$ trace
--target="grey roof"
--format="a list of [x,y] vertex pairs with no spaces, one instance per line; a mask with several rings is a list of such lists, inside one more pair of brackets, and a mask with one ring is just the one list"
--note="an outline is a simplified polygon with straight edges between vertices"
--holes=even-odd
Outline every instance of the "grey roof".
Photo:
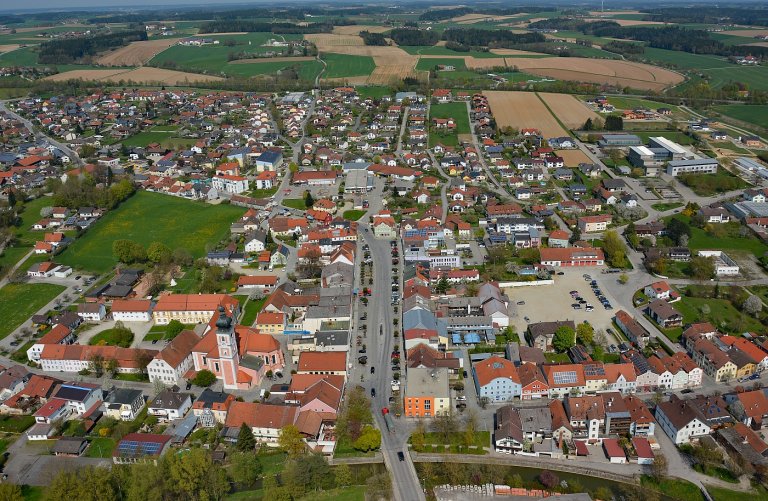
[[53,453],[70,454],[79,454],[83,445],[86,440],[80,437],[63,437],[56,441],[53,447]]
[[349,331],[344,331],[334,330],[332,331],[318,331],[315,337],[316,344],[326,346],[345,346],[349,344]]
[[520,408],[518,411],[523,432],[530,433],[542,433],[546,434],[551,432],[551,412],[548,405],[542,406]]
[[403,318],[403,330],[418,329],[437,330],[437,325],[434,314],[429,311],[421,309],[413,309],[404,313]]
[[180,409],[186,400],[192,398],[192,394],[174,392],[168,389],[166,389],[157,394],[149,403],[148,407],[152,408],[171,409]]
[[137,400],[143,396],[142,390],[128,389],[121,388],[111,391],[105,399],[105,402],[111,404],[133,404]]

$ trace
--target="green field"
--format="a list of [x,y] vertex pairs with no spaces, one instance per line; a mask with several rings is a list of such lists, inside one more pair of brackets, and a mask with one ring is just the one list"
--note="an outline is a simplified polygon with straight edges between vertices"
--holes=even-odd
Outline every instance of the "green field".
[[88,344],[91,345],[118,346],[126,348],[130,347],[133,337],[120,339],[118,338],[114,329],[108,329],[97,334],[91,338]]
[[655,110],[661,107],[671,108],[673,111],[678,109],[678,107],[664,103],[644,99],[627,97],[616,97],[612,96],[608,98],[608,102],[617,108],[623,110],[628,109],[630,110],[640,108],[646,108]]
[[299,199],[295,199],[283,199],[282,204],[283,206],[299,210],[303,210],[307,209],[304,198]]
[[392,90],[388,87],[378,86],[363,86],[355,88],[359,95],[363,98],[381,99],[382,97],[387,96],[392,94]]
[[64,291],[66,287],[54,284],[34,283],[26,283],[18,284],[10,283],[0,289],[0,316],[3,320],[0,326],[0,339],[6,337],[47,304]]
[[228,205],[215,206],[201,202],[194,202],[166,195],[140,191],[115,210],[109,212],[59,256],[59,261],[74,268],[104,273],[117,263],[112,253],[112,242],[121,239],[131,239],[145,246],[155,241],[162,242],[173,249],[186,248],[195,258],[204,256],[206,244],[215,244],[229,235],[229,225],[244,213],[243,209]]
[[695,69],[699,70],[711,68],[722,68],[726,67],[730,69],[737,66],[731,63],[724,58],[716,56],[706,55],[701,55],[678,51],[646,47],[644,57],[652,62],[656,62],[675,65],[677,67],[683,69]]
[[453,118],[456,123],[456,128],[452,130],[430,128],[429,143],[431,147],[439,143],[448,146],[456,147],[459,142],[458,134],[470,134],[471,132],[468,113],[466,103],[460,102],[449,103],[438,104],[430,106],[430,125],[432,118]]
[[455,130],[457,134],[470,134],[471,132],[466,102],[452,102],[450,103],[446,103],[431,105],[429,110],[430,118],[453,118],[456,122],[456,128]]
[[[445,58],[420,58],[415,68],[416,70],[423,71],[429,71],[434,69],[438,65],[453,65],[456,71],[465,71],[467,70],[465,62],[462,57],[447,57]],[[447,77],[451,72],[449,71],[439,71],[438,75]]]
[[223,73],[235,76],[250,77],[276,74],[289,68],[295,69],[301,79],[307,81],[313,81],[316,76],[322,69],[322,63],[316,60],[306,61],[286,62],[272,61],[266,58],[264,61],[249,63],[230,63],[225,65],[222,69]]
[[150,144],[154,143],[158,143],[167,148],[187,147],[192,145],[198,140],[190,138],[180,138],[175,136],[178,126],[156,126],[148,130],[140,132],[122,141],[126,147],[145,147]]
[[365,215],[366,211],[362,210],[357,210],[351,209],[353,210],[348,210],[343,213],[343,218],[347,220],[353,221],[357,221],[362,217]]
[[371,74],[376,66],[372,57],[366,56],[345,55],[332,53],[321,54],[321,58],[327,63],[327,68],[323,76],[325,78],[341,78],[359,76],[366,76]]
[[765,128],[768,128],[768,105],[722,105],[720,106],[715,106],[714,110],[727,116]]
[[[211,73],[232,72],[248,72],[252,64],[228,64],[230,53],[241,53],[252,54],[257,57],[269,51],[280,51],[280,48],[264,47],[262,46],[267,40],[278,37],[270,33],[249,33],[238,35],[205,35],[205,37],[220,41],[219,45],[190,46],[174,45],[154,57],[150,62],[154,63],[175,63],[179,69],[189,69]],[[300,39],[302,35],[284,35],[288,41]],[[256,63],[256,65],[269,64],[281,64],[284,68],[287,63]],[[272,68],[265,67],[260,74]],[[246,68],[237,70],[238,65]]]
[[680,131],[667,131],[663,130],[657,131],[635,131],[633,130],[629,133],[636,135],[642,139],[644,143],[647,143],[649,137],[662,137],[676,142],[682,145],[689,145],[693,144],[693,140],[691,137]]
[[[479,51],[459,52],[448,49],[443,46],[401,46],[400,48],[413,55],[427,55],[448,56],[461,57],[472,56],[476,58],[497,58],[502,56],[488,52]],[[533,53],[532,56],[536,56]]]
[[[765,328],[761,322],[754,318],[739,311],[729,300],[721,299],[684,297],[673,305],[683,316],[683,324],[697,322],[708,321],[722,330],[735,333],[762,331]],[[708,305],[710,312],[705,315],[702,311],[703,305]]]
[[[688,246],[693,250],[710,249],[718,249],[726,251],[732,250],[737,251],[750,252],[759,258],[763,256],[768,250],[768,246],[755,237],[751,236],[742,237],[738,236],[730,236],[720,237],[708,234],[705,230],[691,226],[691,235]],[[738,223],[728,223],[719,226],[726,228],[726,230],[733,228],[732,234],[740,235],[739,227]],[[664,218],[665,221],[673,217],[690,225],[690,218],[679,214],[668,218]]]
[[85,457],[94,458],[108,458],[112,457],[112,453],[116,445],[116,443],[114,439],[106,437],[99,437],[90,439],[90,445],[85,453]]
[[755,66],[751,67],[731,65],[729,67],[719,68],[711,68],[703,71],[709,78],[709,83],[711,87],[718,88],[731,82],[740,82],[745,84],[751,89],[764,91],[768,90],[768,67],[764,66]]
[[34,416],[28,415],[24,415],[22,416],[0,416],[0,431],[12,433],[20,433],[32,426],[35,422]]

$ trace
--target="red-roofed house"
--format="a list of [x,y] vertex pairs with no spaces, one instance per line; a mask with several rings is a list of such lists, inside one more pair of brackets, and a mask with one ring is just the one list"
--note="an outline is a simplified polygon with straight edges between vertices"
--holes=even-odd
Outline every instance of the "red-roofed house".
[[522,388],[520,378],[516,367],[512,362],[498,356],[492,356],[473,365],[473,373],[478,396],[487,398],[491,401],[497,402],[508,401],[516,397],[520,397],[522,393]]
[[617,439],[607,438],[602,441],[602,445],[606,456],[609,459],[610,463],[621,464],[627,464],[627,458],[625,453],[623,449],[619,444]]

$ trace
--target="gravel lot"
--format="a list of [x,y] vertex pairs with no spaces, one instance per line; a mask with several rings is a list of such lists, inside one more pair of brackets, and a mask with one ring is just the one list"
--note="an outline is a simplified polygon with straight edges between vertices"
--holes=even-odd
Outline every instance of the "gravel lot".
[[[594,326],[596,331],[611,327],[612,319],[618,309],[616,300],[604,287],[600,288],[615,309],[606,310],[593,293],[589,283],[583,278],[583,274],[589,274],[600,285],[610,280],[617,280],[618,274],[603,274],[601,268],[590,267],[571,270],[564,269],[565,275],[554,275],[555,285],[549,285],[512,288],[505,289],[506,293],[514,303],[525,300],[525,305],[516,305],[518,315],[510,320],[520,334],[524,333],[528,324],[524,317],[529,317],[530,323],[560,320],[572,320],[577,324],[587,320]],[[582,298],[594,306],[594,310],[590,312],[572,309],[571,305],[575,302],[570,295],[571,290],[577,290]],[[615,341],[609,338],[609,345]]]

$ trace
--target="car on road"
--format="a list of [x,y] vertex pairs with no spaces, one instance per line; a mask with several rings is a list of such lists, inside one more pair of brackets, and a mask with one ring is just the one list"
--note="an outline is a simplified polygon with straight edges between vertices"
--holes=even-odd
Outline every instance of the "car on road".
[[375,388],[371,388],[370,393],[371,397],[375,397],[376,395],[376,393]]
[[517,305],[524,305],[526,304],[525,301],[519,301],[518,300]]
[[463,370],[463,376],[465,379],[468,378],[468,374],[467,370]]
[[457,401],[466,401],[466,396],[462,395],[456,398]]
[[362,356],[358,357],[358,363],[362,364],[360,365],[365,365],[367,362],[367,356]]
[[565,273],[562,271],[558,271],[556,274],[560,276],[564,275]]
[[375,372],[375,367],[373,366],[371,366],[370,371],[371,374],[374,374]]
[[80,280],[82,277],[79,275],[75,277],[75,280]]
[[397,454],[399,461],[405,461],[405,457],[403,452],[401,451],[400,450]]

